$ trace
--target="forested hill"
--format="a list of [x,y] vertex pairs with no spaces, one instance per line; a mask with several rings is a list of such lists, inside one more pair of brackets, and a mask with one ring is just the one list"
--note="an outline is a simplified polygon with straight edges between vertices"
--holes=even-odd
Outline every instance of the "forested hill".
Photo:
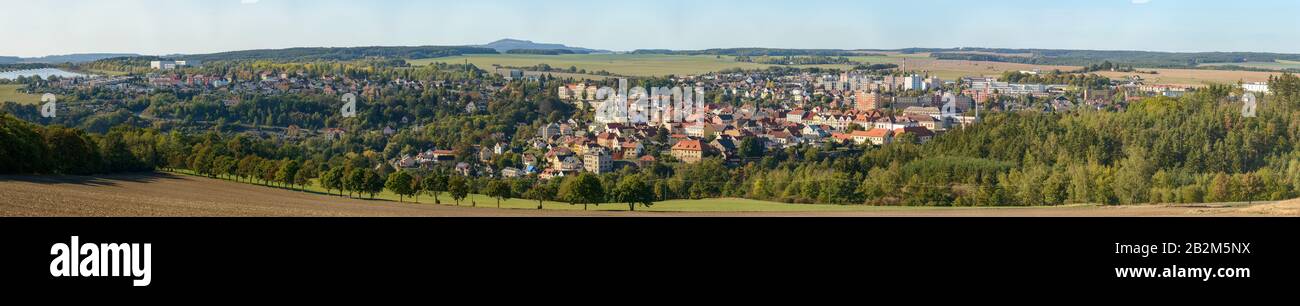
[[849,50],[825,49],[788,49],[766,48],[721,48],[717,49],[693,50],[640,49],[630,52],[634,54],[686,55],[717,55],[740,56],[844,56],[867,55],[873,55],[862,52]]
[[205,62],[227,60],[265,60],[298,62],[321,61],[342,61],[353,60],[371,57],[381,57],[401,59],[417,59],[443,57],[470,54],[498,54],[496,50],[490,48],[457,46],[418,46],[416,47],[355,47],[333,48],[294,48],[235,51],[218,53],[174,56],[174,57]]

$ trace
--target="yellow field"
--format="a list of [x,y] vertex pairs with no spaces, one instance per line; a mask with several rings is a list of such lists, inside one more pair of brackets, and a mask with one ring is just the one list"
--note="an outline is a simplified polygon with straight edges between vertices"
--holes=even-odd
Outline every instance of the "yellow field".
[[[1127,72],[1096,72],[1100,75],[1112,78],[1118,78],[1135,75],[1140,76],[1149,84],[1165,84],[1189,86],[1202,86],[1208,83],[1235,84],[1239,81],[1246,82],[1262,82],[1267,81],[1269,76],[1277,75],[1281,73],[1274,72],[1235,71],[1215,70],[1184,69],[1154,69],[1159,74],[1143,74]],[[1151,69],[1137,69],[1147,71]]]

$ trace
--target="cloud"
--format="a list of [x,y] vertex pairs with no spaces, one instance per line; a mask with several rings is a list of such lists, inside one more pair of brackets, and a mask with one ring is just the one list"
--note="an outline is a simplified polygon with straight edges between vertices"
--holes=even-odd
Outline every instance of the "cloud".
[[[1150,2],[1152,0],[1132,0],[1130,1],[1134,4],[1146,4]],[[248,0],[243,0],[246,1],[250,1]],[[257,0],[252,0],[255,1]]]
[[[241,4],[256,4],[260,2],[260,0],[240,0]],[[1140,1],[1149,1],[1147,0],[1134,0],[1135,2]]]

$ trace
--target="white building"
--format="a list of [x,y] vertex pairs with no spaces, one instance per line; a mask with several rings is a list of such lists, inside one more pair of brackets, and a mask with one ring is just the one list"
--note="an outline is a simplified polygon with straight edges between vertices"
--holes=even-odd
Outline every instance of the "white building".
[[1268,94],[1271,93],[1267,83],[1263,82],[1253,82],[1249,83],[1245,83],[1242,85],[1243,89],[1247,92],[1251,92]]
[[198,66],[200,62],[191,60],[189,61],[185,60],[165,61],[161,60],[159,61],[151,61],[150,66],[152,69],[161,70],[168,70],[177,69],[182,67],[193,66]]
[[925,86],[924,78],[918,75],[914,74],[909,76],[904,79],[903,86],[905,90],[922,90],[926,89]]
[[989,92],[996,91],[1001,94],[1008,95],[1016,95],[1039,94],[1046,93],[1048,89],[1048,85],[1038,84],[1019,84],[1003,82],[998,82],[989,78],[968,78],[971,90],[983,92]]

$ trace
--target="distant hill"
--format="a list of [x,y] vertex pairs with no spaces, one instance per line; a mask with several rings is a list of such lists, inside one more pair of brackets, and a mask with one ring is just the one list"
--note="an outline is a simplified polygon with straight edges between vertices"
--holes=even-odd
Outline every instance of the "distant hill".
[[649,54],[672,55],[718,55],[741,56],[843,56],[876,55],[860,51],[850,50],[828,49],[788,49],[766,48],[720,48],[716,49],[696,50],[641,49],[632,51],[631,54]]
[[317,47],[234,51],[208,54],[180,55],[168,56],[172,58],[206,61],[235,60],[259,60],[302,61],[331,60],[343,61],[374,57],[396,58],[403,59],[418,59],[442,57],[469,54],[496,54],[495,49],[466,46],[418,46],[416,47],[354,47],[332,48]]
[[26,58],[7,56],[0,56],[0,64],[14,64],[18,63],[31,64],[41,63],[46,64],[71,63],[77,63],[90,62],[109,58],[133,56],[139,56],[135,54],[93,53],[88,53],[84,54],[53,55],[49,56]]
[[[483,45],[478,47],[491,48],[502,53],[509,53],[513,50],[564,50],[576,54],[605,53],[612,53],[611,51],[605,50],[599,50],[576,47],[571,47],[561,44],[537,43],[526,40],[511,39],[507,38]],[[517,54],[522,52],[513,52]]]

